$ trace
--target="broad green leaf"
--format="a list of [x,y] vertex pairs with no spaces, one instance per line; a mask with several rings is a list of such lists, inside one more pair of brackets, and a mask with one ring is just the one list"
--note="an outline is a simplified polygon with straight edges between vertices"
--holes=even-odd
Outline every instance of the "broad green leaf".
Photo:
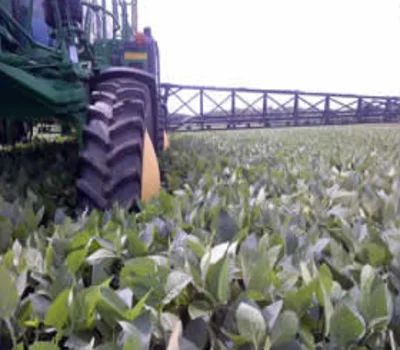
[[[281,255],[283,254],[281,245],[273,245],[268,251],[268,257],[269,265],[271,268],[275,267],[276,264],[280,258]],[[260,242],[261,244],[261,239]],[[261,250],[260,253],[262,252]]]
[[86,247],[72,252],[68,255],[66,260],[68,268],[71,273],[76,273],[80,267],[86,257],[87,251]]
[[36,342],[28,348],[30,349],[28,350],[60,350],[60,349],[56,344],[49,342],[39,341],[37,342]]
[[[3,267],[7,270],[8,268],[9,270],[13,269],[14,265],[16,265],[15,262],[19,263],[19,257],[17,256],[13,256],[15,255],[13,251],[12,250],[8,250],[1,258],[2,258],[1,262]],[[16,242],[18,242],[17,240]]]
[[205,252],[200,240],[197,237],[193,236],[189,236],[186,242],[186,243],[190,248],[193,252],[195,252],[198,257],[201,258],[202,258]]
[[211,265],[207,272],[206,281],[207,291],[218,301],[222,303],[226,303],[230,295],[229,284],[230,283],[229,276],[229,259],[226,255],[222,260],[220,260],[216,263]]
[[124,302],[118,295],[115,291],[110,288],[106,287],[100,287],[100,297],[96,305],[96,309],[101,315],[104,320],[111,325],[115,324],[115,322],[121,321],[125,319],[124,314],[129,310],[127,306]]
[[132,321],[136,320],[139,317],[143,310],[146,302],[152,292],[152,290],[151,290],[139,300],[131,310],[126,311],[124,315],[127,320]]
[[192,284],[198,288],[202,288],[203,284],[201,273],[201,269],[199,264],[199,260],[191,254],[195,254],[193,252],[189,252],[191,253],[185,254],[185,259],[183,265],[183,269],[191,275],[192,279]]
[[18,293],[14,282],[9,273],[2,264],[0,267],[0,319],[6,320],[10,318],[14,312],[17,307],[19,300]]
[[390,263],[391,257],[392,259],[390,252],[387,247],[386,247],[381,244],[376,243],[371,241],[365,241],[361,243],[361,244],[357,252],[357,256],[360,261],[365,264],[369,264],[374,267],[379,267],[386,264]]
[[45,264],[46,272],[50,274],[52,268],[54,255],[55,253],[53,247],[54,246],[50,243],[47,248],[46,250],[45,259]]
[[166,295],[163,301],[163,304],[167,304],[177,297],[185,289],[188,284],[192,282],[193,278],[185,272],[176,270],[169,274],[165,288]]
[[256,348],[260,346],[266,334],[267,327],[264,319],[260,309],[255,306],[250,304],[246,302],[240,302],[236,311],[236,320],[239,333],[242,337],[244,337],[253,344]]
[[133,335],[128,338],[128,339],[124,341],[123,345],[122,350],[143,350],[141,346],[139,341],[138,340],[136,332],[134,337],[134,335]]
[[394,339],[392,340],[398,343],[396,344],[400,344],[400,295],[397,295],[395,299],[394,298],[393,313],[393,317],[390,326],[391,337]]
[[330,329],[330,321],[333,311],[333,307],[330,294],[332,289],[333,283],[332,274],[330,268],[326,264],[322,264],[318,272],[318,276],[316,288],[316,297],[319,305],[323,306],[324,310],[325,326],[325,335],[328,336]]
[[312,278],[310,272],[307,267],[305,263],[303,262],[301,262],[300,265],[301,274],[303,279],[305,283],[306,284],[310,284],[308,283],[312,282]]
[[162,301],[165,296],[165,286],[170,270],[169,268],[162,265],[162,262],[157,263],[157,259],[149,257],[139,257],[141,258],[136,258],[126,261],[125,264],[120,273],[120,287],[122,288],[129,287],[132,291],[136,298],[143,298],[151,289],[152,292],[148,299],[148,304],[154,306]]
[[75,250],[82,249],[89,243],[91,238],[91,234],[90,230],[84,230],[80,232],[77,232],[72,241],[70,245],[69,244],[69,249],[73,251]]
[[24,343],[22,342],[20,343],[14,347],[13,348],[12,350],[24,350]]
[[363,337],[366,331],[366,325],[364,320],[360,314],[346,305],[342,304],[338,305],[334,311],[330,321],[331,326],[330,330],[330,334],[333,342],[339,346],[346,347],[356,342]]
[[[94,350],[121,350],[121,349],[114,341],[112,342],[106,342],[94,348]],[[133,344],[130,342],[128,342],[128,345]]]
[[30,299],[26,298],[21,303],[15,316],[16,320],[21,328],[22,326],[23,328],[24,323],[30,319],[33,313],[33,308]]
[[355,284],[354,281],[349,273],[340,269],[332,263],[330,261],[326,260],[325,262],[328,267],[329,267],[334,281],[338,282],[343,289],[348,290],[354,287]]
[[106,249],[100,248],[102,249],[100,249],[96,251],[88,257],[85,260],[91,264],[95,264],[99,262],[100,261],[108,259],[114,259],[117,257],[114,252],[111,251]]
[[67,269],[66,265],[63,265],[63,266],[57,269],[54,274],[53,279],[54,279],[49,291],[50,293],[51,298],[54,299],[61,293],[65,290],[67,289],[71,289],[74,285],[75,280],[75,276],[71,273]]
[[65,347],[72,350],[93,350],[93,346],[95,342],[95,337],[89,333],[82,333],[78,336],[72,335],[68,336],[68,338],[64,344]]
[[273,247],[269,250],[269,243],[267,235],[264,235],[258,242],[254,235],[251,235],[245,240],[241,246],[239,256],[240,265],[242,270],[243,278],[247,291],[248,295],[255,299],[263,299],[269,292],[269,288],[272,282],[271,274],[272,268],[276,261],[281,248],[279,245]]
[[229,242],[225,242],[227,243],[222,243],[215,246],[206,252],[203,256],[200,263],[203,279],[207,275],[207,271],[210,265],[216,264],[219,261],[225,256],[229,248]]
[[317,298],[319,302],[324,308],[325,329],[324,333],[327,337],[331,329],[331,318],[334,311],[329,292],[328,293],[327,288],[332,289],[332,281],[330,273],[328,269],[321,268],[321,271],[319,272],[318,277],[317,294]]
[[99,287],[93,286],[79,292],[74,296],[72,304],[69,309],[70,315],[73,325],[74,329],[78,331],[82,331],[92,329],[95,323],[95,312],[97,303],[101,297]]
[[5,218],[3,219],[0,211],[0,233],[1,231],[0,240],[0,253],[2,254],[6,252],[12,244],[12,236],[13,228],[11,222]]
[[252,343],[244,336],[235,334],[232,333],[223,328],[221,330],[222,334],[230,339],[230,340],[236,347],[240,348],[243,346],[251,346]]
[[105,259],[103,260],[99,260],[95,263],[92,265],[91,272],[91,285],[102,285],[102,284],[110,279],[110,274],[112,270],[113,266],[115,266],[115,260],[111,259]]
[[[340,229],[333,227],[327,227],[327,231],[330,236],[340,245],[344,247],[345,247],[346,250],[353,252],[355,248],[354,247],[354,243],[351,237],[345,233]],[[347,212],[347,208],[343,208],[343,212]]]
[[316,290],[317,286],[317,280],[314,279],[313,281],[303,286],[296,291],[290,291],[286,293],[284,297],[284,301],[285,307],[294,311],[301,317],[306,311],[312,303],[312,298]]
[[283,301],[279,300],[270,305],[266,307],[262,310],[263,315],[267,323],[269,331],[270,330],[272,330],[277,319],[282,309],[283,305]]
[[138,233],[134,230],[129,230],[127,233],[127,246],[129,253],[136,257],[145,256],[148,252],[148,248],[144,242],[139,238]]
[[300,328],[299,333],[302,344],[304,344],[305,345],[307,349],[314,349],[316,348],[315,344],[315,340],[314,335],[311,331],[310,329],[305,326],[300,326]]
[[45,263],[44,258],[42,254],[38,249],[32,248],[27,248],[24,252],[24,256],[26,263],[30,268],[31,269],[40,273],[44,273],[45,271]]
[[360,285],[361,289],[368,288],[370,287],[376,275],[374,270],[372,266],[370,265],[364,265],[361,271],[360,280]]
[[[332,274],[329,268],[326,264],[322,264],[320,268],[318,273],[320,282],[323,284],[328,295],[332,292],[331,291],[333,283],[333,279]],[[320,299],[320,303],[322,300],[323,299]]]
[[[123,345],[123,349],[127,349],[144,350],[149,348],[151,336],[151,328],[150,319],[148,315],[143,315],[142,319],[136,319],[136,323],[133,323],[124,321],[120,321],[119,324],[121,326],[122,330],[118,336],[117,344]],[[129,347],[126,344],[128,341]],[[142,321],[139,324],[138,321]]]
[[189,314],[192,319],[200,318],[206,316],[211,316],[211,314],[214,310],[214,308],[211,302],[205,299],[201,299],[197,298],[189,305],[188,310]]
[[70,289],[66,289],[56,298],[47,311],[44,321],[46,325],[55,327],[58,331],[62,330],[62,329],[67,322],[69,314],[68,313],[69,306],[68,303],[68,299],[70,295],[71,291]]
[[271,342],[274,347],[282,346],[290,342],[295,339],[296,333],[298,332],[300,324],[299,320],[297,316],[293,311],[285,310],[279,316],[271,332]]
[[[133,292],[128,288],[124,288],[116,291],[116,292],[118,295],[124,302],[130,309],[133,305]],[[109,283],[105,282],[106,283],[102,285],[104,286],[110,286],[110,284],[112,280],[112,278],[111,278]]]
[[381,279],[374,275],[370,275],[369,277],[364,277],[362,285],[360,301],[360,311],[367,322],[369,327],[375,327],[379,325],[383,326],[389,324],[392,314],[393,302],[392,297],[385,283]]

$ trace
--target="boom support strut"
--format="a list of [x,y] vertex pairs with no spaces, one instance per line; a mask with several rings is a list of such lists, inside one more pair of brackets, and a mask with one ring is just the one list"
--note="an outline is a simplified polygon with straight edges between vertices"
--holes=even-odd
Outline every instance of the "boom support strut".
[[162,84],[162,94],[164,103],[168,106],[169,113],[167,123],[167,127],[169,131],[203,130],[208,129],[217,130],[235,128],[249,128],[318,125],[353,124],[368,123],[390,123],[399,122],[400,112],[400,98],[393,96],[374,96],[332,93],[320,93],[285,90],[271,90],[219,87],[201,86],[190,86],[171,84]]

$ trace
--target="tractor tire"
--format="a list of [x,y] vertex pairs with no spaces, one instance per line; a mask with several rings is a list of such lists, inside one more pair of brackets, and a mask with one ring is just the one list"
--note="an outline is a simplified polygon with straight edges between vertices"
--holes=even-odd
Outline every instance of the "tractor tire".
[[110,210],[115,203],[128,210],[137,210],[137,201],[141,199],[143,152],[146,119],[151,111],[150,97],[148,89],[133,79],[119,78],[109,80],[99,84],[92,93],[92,104],[89,108],[87,121],[83,131],[83,149],[80,154],[77,186],[79,207],[87,209]]

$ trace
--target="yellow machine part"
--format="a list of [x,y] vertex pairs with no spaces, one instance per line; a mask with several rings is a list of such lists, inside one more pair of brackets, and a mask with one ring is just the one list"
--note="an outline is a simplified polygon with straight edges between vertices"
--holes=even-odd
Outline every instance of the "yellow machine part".
[[164,130],[164,145],[163,149],[165,150],[169,149],[169,140],[166,132]]
[[159,195],[161,187],[160,173],[158,161],[154,147],[146,129],[145,133],[143,153],[142,180],[141,195],[141,200],[145,202]]

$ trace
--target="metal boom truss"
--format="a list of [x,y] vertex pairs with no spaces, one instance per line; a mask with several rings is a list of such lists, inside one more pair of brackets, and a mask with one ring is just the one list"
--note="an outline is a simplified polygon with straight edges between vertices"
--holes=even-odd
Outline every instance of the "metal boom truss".
[[291,126],[326,125],[369,123],[394,123],[399,121],[400,111],[400,98],[395,96],[369,96],[333,93],[320,93],[284,90],[268,90],[237,88],[201,86],[189,86],[163,83],[162,88],[162,95],[163,101],[168,106],[169,114],[167,122],[167,130],[176,132],[190,130],[194,131],[212,129],[212,130],[236,128],[257,128]]

